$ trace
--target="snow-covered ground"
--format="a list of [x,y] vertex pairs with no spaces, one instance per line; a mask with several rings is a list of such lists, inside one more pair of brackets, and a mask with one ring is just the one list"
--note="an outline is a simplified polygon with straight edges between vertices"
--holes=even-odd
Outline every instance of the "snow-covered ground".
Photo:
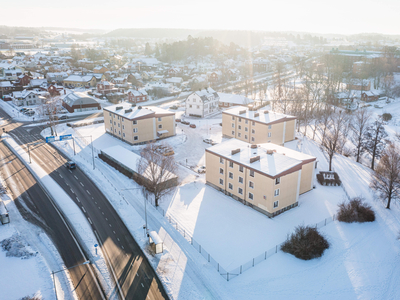
[[[157,261],[157,272],[173,299],[188,299],[188,294],[194,299],[218,298],[223,299],[339,299],[399,299],[400,293],[393,281],[400,276],[397,266],[399,259],[400,242],[396,239],[400,229],[399,208],[394,204],[392,210],[386,210],[383,204],[375,200],[368,186],[370,170],[345,157],[335,156],[334,167],[341,177],[347,192],[350,196],[363,195],[377,213],[377,221],[370,224],[344,224],[334,221],[319,229],[332,245],[321,258],[310,261],[301,261],[290,255],[279,252],[228,282],[220,276],[214,268],[153,207],[148,206],[149,228],[157,230],[166,243],[167,254],[152,259],[153,266]],[[315,224],[336,213],[338,203],[347,199],[342,187],[324,187],[316,183],[316,188],[300,197],[300,206],[274,218],[270,219],[209,187],[204,184],[204,175],[199,175],[181,166],[178,171],[181,178],[180,186],[161,201],[161,207],[179,222],[179,226],[187,231],[228,271],[284,241],[286,236],[299,224]],[[96,170],[92,172],[90,147],[78,142],[78,155],[74,158],[106,193],[144,249],[147,242],[141,237],[140,221],[133,225],[132,216],[127,218],[128,207],[120,203],[125,199],[129,205],[129,209],[143,215],[143,198],[138,190],[122,190],[137,187],[135,183],[96,158]],[[202,138],[211,138],[221,142],[221,130],[218,119],[212,120],[188,120],[198,126],[194,129],[178,124],[177,136],[166,140],[174,147],[176,159],[181,164],[187,157],[189,166],[202,165],[205,145]],[[119,144],[133,151],[140,151],[140,146],[131,146],[106,134],[100,124],[75,129],[82,135],[92,134],[95,147],[99,149]],[[318,157],[318,170],[327,170],[328,164],[317,144],[306,138],[298,144],[292,142],[289,146]],[[58,144],[62,150],[72,156],[72,142]],[[160,273],[159,265],[166,266],[169,271]],[[74,133],[72,129],[66,127],[64,133]],[[176,280],[177,273],[170,270],[179,270],[179,281]],[[108,190],[112,190],[110,184],[115,189],[112,197]],[[208,121],[212,123],[210,134]]]

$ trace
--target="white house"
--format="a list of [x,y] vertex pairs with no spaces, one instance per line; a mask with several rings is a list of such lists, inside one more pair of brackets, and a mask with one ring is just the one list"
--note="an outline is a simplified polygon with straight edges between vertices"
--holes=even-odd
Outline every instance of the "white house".
[[32,91],[28,91],[24,90],[25,91],[21,91],[13,92],[12,95],[13,99],[12,100],[13,104],[15,104],[17,106],[24,106],[35,105],[40,103],[40,100],[37,94]]
[[186,101],[185,108],[185,112],[186,116],[204,117],[218,111],[219,101],[220,98],[217,92],[216,92],[211,88],[207,88],[200,91],[197,91],[189,95]]

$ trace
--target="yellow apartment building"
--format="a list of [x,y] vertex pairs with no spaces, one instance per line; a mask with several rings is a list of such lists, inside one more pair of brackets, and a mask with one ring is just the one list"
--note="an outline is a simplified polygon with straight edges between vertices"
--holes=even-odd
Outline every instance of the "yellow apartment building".
[[230,140],[206,149],[206,183],[239,201],[270,217],[275,216],[298,205],[299,195],[311,190],[314,185],[314,176],[316,165],[316,158],[272,143],[252,144],[235,139]]
[[229,137],[234,138],[253,144],[257,144],[270,142],[275,144],[282,145],[287,142],[295,139],[296,117],[265,110],[261,110],[253,111],[246,107],[242,106],[237,106],[227,110],[222,113],[222,133],[224,137]]
[[130,144],[139,144],[154,141],[176,135],[175,118],[175,113],[156,107],[149,107],[135,106],[128,102],[124,102],[119,104],[103,108],[104,112],[104,123],[106,132]]

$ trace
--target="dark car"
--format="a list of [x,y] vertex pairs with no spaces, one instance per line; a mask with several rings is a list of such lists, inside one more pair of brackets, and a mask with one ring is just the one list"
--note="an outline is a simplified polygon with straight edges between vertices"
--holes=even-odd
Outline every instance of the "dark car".
[[68,116],[66,115],[61,115],[63,116],[59,117],[59,120],[64,120],[68,119]]
[[190,123],[190,122],[182,120],[181,123],[185,125],[189,125]]
[[66,167],[70,169],[76,169],[76,163],[72,161],[70,161],[66,163]]

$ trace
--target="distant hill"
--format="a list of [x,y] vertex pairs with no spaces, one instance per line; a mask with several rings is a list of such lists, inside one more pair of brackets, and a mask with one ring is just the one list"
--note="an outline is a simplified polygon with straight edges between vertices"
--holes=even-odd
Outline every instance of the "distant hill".
[[228,45],[232,42],[242,46],[254,46],[259,44],[264,36],[271,34],[266,32],[247,31],[225,30],[210,30],[188,29],[173,29],[151,28],[138,29],[132,28],[125,28],[123,29],[116,29],[104,35],[106,37],[120,37],[143,38],[161,38],[186,39],[190,35],[193,37],[212,37]]

